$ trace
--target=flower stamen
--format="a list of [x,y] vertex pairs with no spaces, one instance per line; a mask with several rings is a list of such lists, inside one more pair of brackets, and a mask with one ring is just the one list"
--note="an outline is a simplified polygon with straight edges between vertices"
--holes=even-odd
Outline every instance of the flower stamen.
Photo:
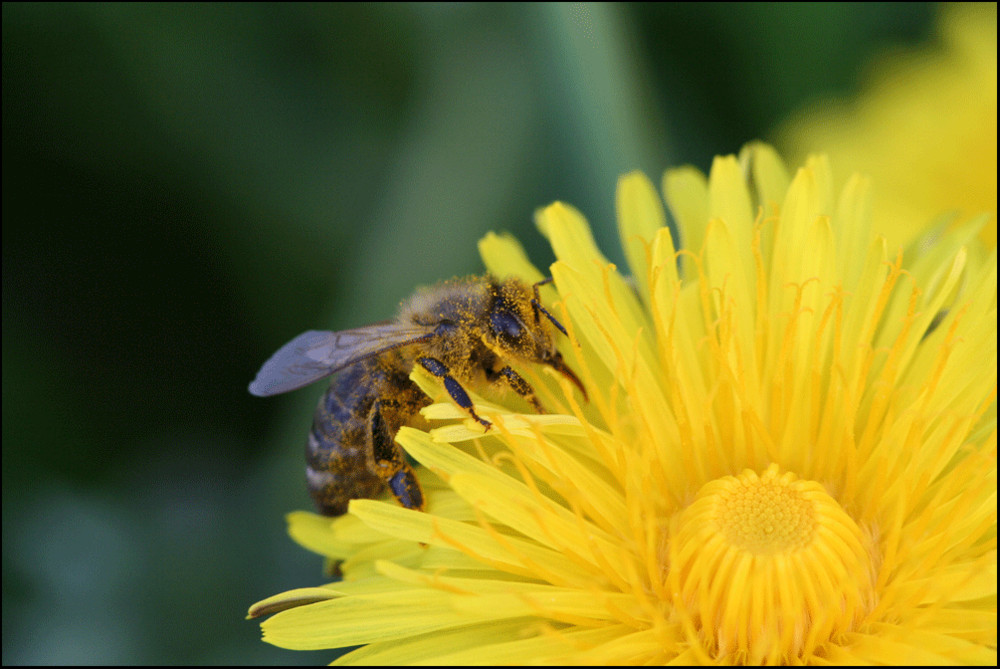
[[671,575],[682,605],[700,627],[703,642],[719,658],[726,657],[754,663],[805,659],[819,644],[853,630],[873,605],[873,569],[862,530],[816,481],[803,480],[788,472],[780,475],[777,465],[771,465],[761,476],[749,469],[737,477],[728,476],[706,484],[679,520],[671,549]]

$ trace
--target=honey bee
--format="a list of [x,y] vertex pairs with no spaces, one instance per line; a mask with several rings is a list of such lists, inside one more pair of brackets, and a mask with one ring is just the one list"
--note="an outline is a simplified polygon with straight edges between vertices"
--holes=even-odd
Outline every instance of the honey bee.
[[394,438],[400,427],[418,420],[420,410],[431,402],[408,376],[416,364],[440,379],[452,399],[487,430],[492,424],[478,415],[463,384],[504,384],[526,399],[538,413],[545,413],[531,386],[508,363],[544,363],[564,375],[586,396],[583,386],[555,348],[555,329],[566,335],[566,330],[539,302],[538,287],[552,281],[551,277],[531,286],[515,278],[499,279],[486,275],[451,280],[420,291],[403,303],[396,320],[339,332],[307,331],[285,344],[262,367],[248,389],[255,396],[268,396],[291,391],[336,373],[318,404],[306,446],[306,474],[309,491],[320,513],[333,517],[345,513],[350,499],[377,497],[386,487],[405,508],[424,510],[424,496],[414,471]]

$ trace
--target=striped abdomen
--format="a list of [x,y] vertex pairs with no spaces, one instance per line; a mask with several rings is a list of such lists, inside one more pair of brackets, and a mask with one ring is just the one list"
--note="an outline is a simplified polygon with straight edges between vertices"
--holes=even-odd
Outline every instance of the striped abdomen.
[[309,492],[321,514],[333,516],[345,513],[350,499],[377,497],[385,487],[383,480],[375,474],[371,452],[370,412],[378,394],[369,370],[371,361],[363,361],[346,369],[336,376],[319,402],[308,438],[306,450],[306,473]]

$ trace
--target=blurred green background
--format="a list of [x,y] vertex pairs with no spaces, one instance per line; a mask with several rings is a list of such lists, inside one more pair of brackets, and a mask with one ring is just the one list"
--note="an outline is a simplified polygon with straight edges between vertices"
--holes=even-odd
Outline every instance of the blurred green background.
[[385,319],[414,286],[481,270],[475,243],[489,229],[515,232],[540,266],[552,261],[532,223],[533,208],[561,198],[588,214],[607,256],[620,262],[613,210],[615,181],[621,172],[640,167],[657,180],[665,167],[690,162],[706,170],[714,154],[735,152],[750,138],[768,138],[774,127],[803,103],[856,90],[873,55],[930,40],[936,5],[864,4],[846,5],[50,5],[3,4],[3,663],[320,663],[334,654],[285,652],[260,642],[258,624],[242,620],[248,605],[275,592],[321,582],[321,561],[286,538],[283,514],[309,505],[302,476],[304,438],[322,385],[263,401],[245,392],[259,365],[284,342],[305,329],[340,329]]

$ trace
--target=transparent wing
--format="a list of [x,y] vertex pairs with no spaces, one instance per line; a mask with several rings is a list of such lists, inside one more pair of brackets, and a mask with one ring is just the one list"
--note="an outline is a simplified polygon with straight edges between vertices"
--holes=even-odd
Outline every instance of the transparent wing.
[[433,327],[401,324],[397,322],[387,322],[361,328],[337,332],[323,331],[307,331],[298,336],[279,349],[261,368],[253,382],[249,386],[249,393],[258,396],[268,396],[292,391],[332,374],[345,367],[388,350],[423,340],[433,336]]

